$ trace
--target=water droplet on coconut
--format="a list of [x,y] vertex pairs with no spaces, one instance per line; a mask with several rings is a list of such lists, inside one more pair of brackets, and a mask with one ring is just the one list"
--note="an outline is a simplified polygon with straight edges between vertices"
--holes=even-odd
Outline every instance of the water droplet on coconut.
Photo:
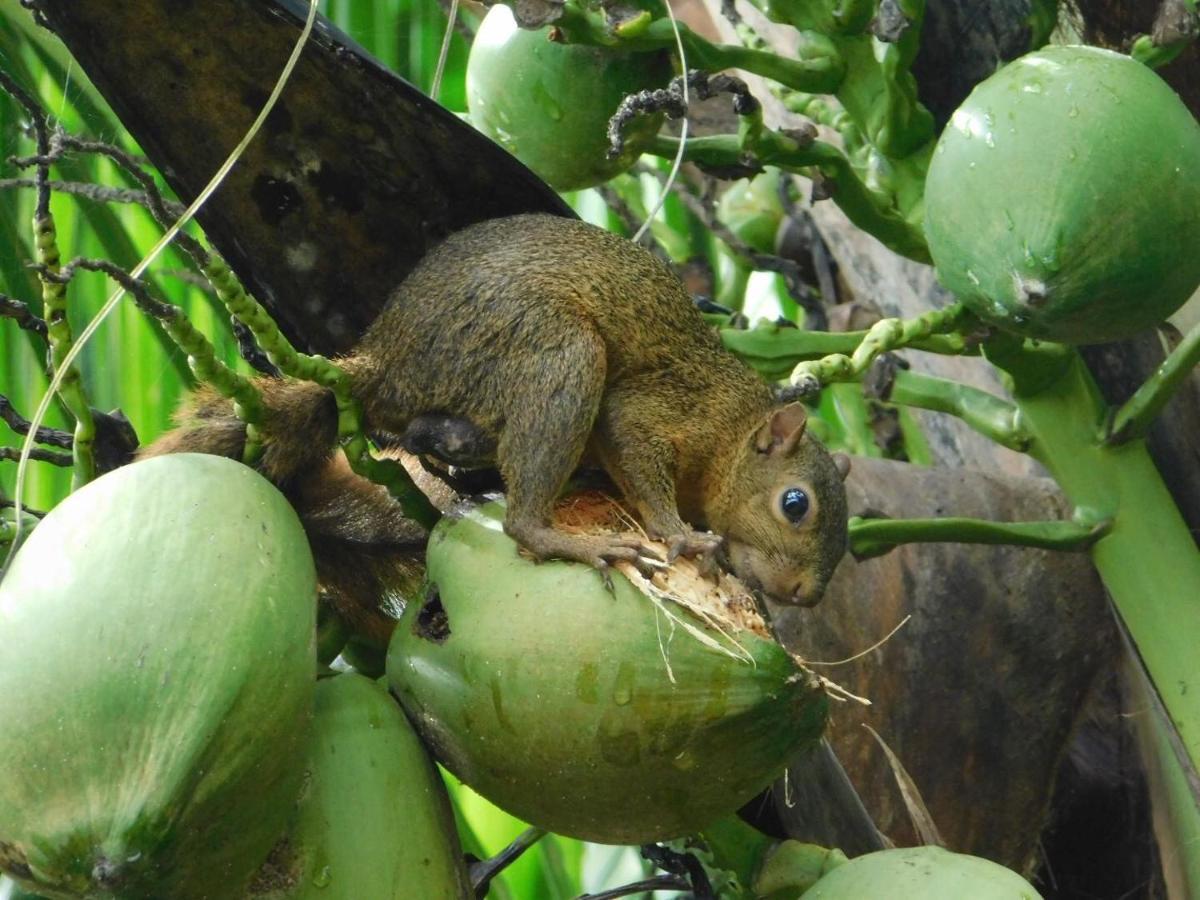
[[696,765],[696,761],[693,755],[686,751],[671,759],[672,766],[682,771],[688,771],[694,769]]
[[1068,116],[1071,118],[1077,118],[1079,114],[1079,110],[1077,106],[1073,105],[1068,109]]
[[627,705],[631,702],[635,677],[635,670],[633,666],[627,663],[622,663],[618,670],[613,690],[613,699],[617,706]]
[[330,867],[327,865],[322,867],[313,875],[312,882],[313,885],[320,888],[326,887],[332,882]]
[[545,115],[553,121],[561,121],[563,114],[562,108],[541,83],[536,85],[533,93],[535,101]]
[[497,127],[496,132],[496,140],[511,153],[517,154],[517,142],[511,133],[502,127]]
[[985,134],[985,143],[989,148],[993,148],[996,146],[993,132],[989,131]]

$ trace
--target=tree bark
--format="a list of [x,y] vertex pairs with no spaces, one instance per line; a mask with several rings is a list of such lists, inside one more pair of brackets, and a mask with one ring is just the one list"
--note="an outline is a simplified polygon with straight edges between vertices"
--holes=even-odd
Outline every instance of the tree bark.
[[[837,705],[829,738],[878,827],[902,846],[918,842],[886,755],[862,724],[876,730],[912,776],[950,849],[978,854],[1028,872],[1049,813],[1053,783],[1063,749],[1097,674],[1113,668],[1119,646],[1102,588],[1086,556],[1003,546],[919,543],[861,562],[845,558],[819,607],[772,609],[780,638],[806,660],[830,664],[868,650],[908,615],[912,619],[884,644],[849,663],[817,667],[818,672],[871,702],[869,708],[850,702]],[[1069,515],[1068,505],[1050,479],[1009,476],[973,468],[928,468],[881,460],[854,459],[848,486],[852,515],[870,511],[896,517],[935,517],[951,513],[997,520],[1061,519]],[[839,844],[838,835],[801,832],[800,837]],[[811,813],[797,807],[793,821]]]
[[[510,155],[376,61],[321,18],[284,91],[261,132],[197,216],[207,236],[286,333],[300,348],[331,355],[351,349],[394,289],[432,245],[473,222],[524,212],[575,215],[552,190]],[[191,203],[238,143],[269,95],[300,32],[307,5],[288,0],[129,0],[115,4],[101,0],[40,0],[38,8],[181,199]]]

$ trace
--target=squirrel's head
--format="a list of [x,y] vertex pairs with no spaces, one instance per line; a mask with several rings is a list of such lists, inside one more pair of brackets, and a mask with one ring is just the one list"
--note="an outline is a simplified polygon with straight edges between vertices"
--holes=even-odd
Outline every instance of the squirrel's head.
[[831,454],[810,435],[805,435],[806,411],[801,403],[792,403],[775,409],[749,434],[729,474],[728,489],[709,514],[709,524],[726,538],[730,564],[739,578],[784,603],[809,606],[818,602],[847,545],[847,501],[843,482],[849,469],[849,460],[844,454]]

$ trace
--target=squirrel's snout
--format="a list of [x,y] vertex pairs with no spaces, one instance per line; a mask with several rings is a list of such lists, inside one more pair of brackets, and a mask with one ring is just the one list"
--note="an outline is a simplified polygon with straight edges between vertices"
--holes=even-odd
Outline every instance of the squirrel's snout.
[[820,600],[824,591],[824,580],[818,573],[807,571],[797,573],[793,564],[784,563],[778,557],[766,554],[751,544],[730,540],[728,544],[728,557],[734,572],[742,581],[752,588],[762,590],[778,603],[806,607],[815,606]]
[[817,605],[821,598],[821,594],[813,591],[806,586],[802,586],[794,590],[788,603],[792,605],[803,607],[811,607]]

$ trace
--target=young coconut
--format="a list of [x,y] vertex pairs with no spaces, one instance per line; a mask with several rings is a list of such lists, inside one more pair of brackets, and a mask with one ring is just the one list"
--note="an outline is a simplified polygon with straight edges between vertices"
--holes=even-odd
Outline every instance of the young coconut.
[[885,850],[867,854],[836,865],[800,896],[802,900],[866,900],[885,897],[890,900],[1041,900],[1041,896],[1031,884],[1015,872],[989,860],[969,855],[954,853],[935,845]]
[[1082,344],[1122,339],[1163,321],[1188,299],[1200,282],[1200,126],[1173,90],[1149,68],[1127,56],[1095,47],[1053,46],[1022,56],[978,85],[955,113],[940,138],[928,172],[925,196],[925,225],[930,249],[941,283],[986,322],[1026,337]]
[[319,681],[316,691],[313,737],[306,766],[307,778],[290,828],[252,882],[246,900],[466,900],[473,897],[444,782],[402,711],[383,687],[354,672]]
[[[423,601],[411,603],[396,629],[388,653],[388,681],[437,758],[462,780],[496,804],[531,823],[565,835],[605,843],[636,844],[687,835],[738,808],[777,777],[795,752],[820,738],[828,711],[823,685],[770,637],[750,595],[726,574],[714,586],[686,559],[648,579],[626,563],[607,586],[597,571],[573,562],[533,563],[502,530],[504,506],[497,501],[442,519],[432,534],[427,554],[427,588]],[[613,501],[589,495],[560,504],[557,527],[620,531],[630,528],[628,517]]]
[[0,587],[0,629],[5,639],[0,678],[0,867],[35,894],[51,897],[212,899],[236,895],[282,832],[300,785],[315,683],[315,574],[306,538],[295,512],[275,487],[246,466],[215,456],[180,454],[131,464],[101,477],[68,497],[43,520],[19,551]]
[[608,123],[626,94],[666,87],[673,74],[669,55],[661,51],[629,52],[551,41],[549,27],[535,31],[519,28],[509,7],[497,3],[484,18],[472,44],[466,72],[467,101],[471,123],[517,158],[558,191],[575,190],[598,185],[631,168],[656,134],[663,120],[662,113],[637,117],[627,126],[625,148],[619,156],[609,159]]

